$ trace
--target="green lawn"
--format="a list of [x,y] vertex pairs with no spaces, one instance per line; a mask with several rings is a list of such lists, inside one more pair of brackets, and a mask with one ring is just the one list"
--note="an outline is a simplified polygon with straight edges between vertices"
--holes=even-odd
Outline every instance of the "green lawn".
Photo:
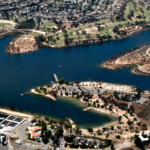
[[[150,18],[150,10],[147,10],[147,8],[140,5],[141,4],[136,3],[136,7],[133,6],[135,5],[131,2],[130,1],[127,5],[125,12],[126,21],[127,20],[128,20],[127,16],[129,15],[131,11],[134,11],[134,16],[142,15],[140,16],[144,15],[145,18],[141,18],[148,21]],[[142,9],[144,12],[143,14],[141,11]]]
[[[133,2],[129,2],[125,10],[125,21],[116,21],[116,18],[113,18],[114,22],[113,22],[109,19],[105,20],[101,20],[97,22],[96,23],[100,23],[101,25],[104,24],[109,25],[98,31],[97,30],[97,34],[99,34],[101,36],[108,36],[108,33],[111,37],[112,36],[118,35],[117,34],[113,32],[113,28],[116,26],[120,25],[119,24],[123,25],[127,25],[129,23],[135,23],[135,21],[150,21],[150,10],[147,10],[147,8],[140,5],[136,3],[135,5]],[[76,31],[80,31],[85,29],[87,28],[91,28],[96,25],[95,24],[95,23],[88,23],[86,24],[80,25],[76,28],[72,28],[68,30],[67,31],[68,37],[74,39],[72,40],[82,39],[86,39],[86,35],[78,35],[77,36]],[[61,43],[64,42],[64,34],[62,33],[57,33],[59,38],[59,40],[57,40],[57,43]],[[45,28],[56,25],[54,23],[46,22],[40,27],[44,27],[45,25]],[[132,10],[133,12],[134,10],[134,14],[135,20],[130,20],[129,21],[128,16]],[[136,18],[136,16],[140,16],[138,15],[144,16],[140,19]],[[53,37],[55,40],[57,36],[55,35],[53,35]],[[96,37],[96,35],[91,35],[92,38]],[[143,9],[143,13],[142,11]]]
[[36,32],[31,32],[30,35],[32,35],[36,37],[40,36],[42,34],[34,33]]
[[[48,28],[51,28],[53,26],[58,26],[53,22],[48,22],[44,21],[42,22],[40,27],[42,31],[48,31]],[[53,30],[52,28],[51,31]]]
[[10,28],[13,27],[11,24],[7,23],[0,23],[0,27],[5,27],[5,25],[9,25]]

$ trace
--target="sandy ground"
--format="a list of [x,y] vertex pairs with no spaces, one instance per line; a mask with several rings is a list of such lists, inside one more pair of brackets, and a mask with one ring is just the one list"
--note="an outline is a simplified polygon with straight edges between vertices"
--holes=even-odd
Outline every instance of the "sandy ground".
[[35,89],[31,89],[31,92],[38,95],[41,95],[48,98],[53,99],[51,100],[56,101],[56,98],[52,97],[54,96],[41,94],[35,91]]
[[23,117],[29,118],[31,121],[33,118],[33,116],[28,114],[17,112],[5,109],[1,108],[0,107],[0,112],[5,113],[11,115],[13,115]]
[[[122,116],[122,120],[121,121],[122,123],[120,124],[116,121],[109,124],[106,124],[106,125],[93,128],[93,131],[96,132],[98,130],[102,130],[103,127],[109,127],[114,126],[116,128],[117,126],[121,126],[122,130],[125,126],[127,127],[128,126],[127,121],[129,120],[122,115],[126,113],[126,111],[119,109],[116,107],[115,107],[112,112],[103,108],[104,109],[100,108],[101,109],[97,108],[94,108],[92,109],[101,113],[112,115],[118,117],[118,116]],[[93,134],[89,133],[86,129],[81,129],[83,134],[87,136],[94,136],[94,132]],[[133,134],[129,134],[131,132],[125,132],[122,134],[126,136],[125,137],[128,135],[131,137]],[[117,133],[115,134],[110,134],[109,138],[111,139],[115,138],[115,136]],[[99,136],[97,134],[97,137],[104,138],[106,138],[106,135],[103,134]],[[128,114],[128,118],[131,120],[133,120],[134,116],[133,117]]]

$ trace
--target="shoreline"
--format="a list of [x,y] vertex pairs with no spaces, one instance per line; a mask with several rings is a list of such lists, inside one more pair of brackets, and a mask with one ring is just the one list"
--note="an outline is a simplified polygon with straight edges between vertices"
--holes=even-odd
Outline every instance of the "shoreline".
[[123,40],[132,36],[136,35],[145,31],[146,31],[150,30],[150,29],[143,29],[141,26],[141,28],[134,32],[130,33],[126,36],[122,37],[118,37],[117,35],[117,38],[103,39],[102,41],[96,38],[90,40],[88,44],[87,42],[86,44],[83,42],[87,40],[81,40],[83,41],[79,40],[81,43],[76,43],[79,41],[74,41],[74,43],[70,45],[65,46],[63,42],[62,44],[63,44],[62,46],[56,45],[52,45],[45,43],[46,42],[41,43],[41,47],[50,47],[56,49],[67,48],[75,46],[87,45],[91,45],[93,44],[107,42],[112,41],[116,41]]
[[[11,110],[8,106],[8,108],[3,107],[5,108],[0,107],[0,114],[11,115],[17,116],[20,117],[27,118],[31,120],[34,119],[35,116],[33,115],[29,112],[24,112],[26,111],[20,112],[16,110]],[[105,126],[111,125],[117,123],[116,121],[110,121],[101,125],[93,126],[94,131],[95,130],[101,128]],[[111,114],[100,112],[102,111],[93,110],[97,112],[96,113],[100,114],[104,114],[110,116],[112,116]],[[81,127],[81,130],[86,130],[85,127]],[[70,120],[75,121],[71,119],[73,118],[69,118]],[[50,116],[49,116],[47,117],[54,118]],[[116,116],[114,116],[112,117],[115,117],[116,120]],[[43,116],[46,116],[44,115],[40,114]],[[57,119],[59,118],[55,118],[53,119]]]
[[[95,130],[101,128],[104,126],[112,125],[113,124],[117,123],[117,114],[110,112],[107,110],[100,108],[98,108],[90,107],[90,110],[89,107],[87,107],[83,101],[79,100],[74,97],[62,96],[58,96],[58,98],[66,99],[70,99],[73,98],[80,103],[83,104],[84,108],[83,107],[82,111],[95,111],[93,112],[100,114],[98,115],[102,115],[106,116],[105,115],[111,118],[112,120],[108,122],[101,124],[103,125],[99,125],[93,126],[94,131]],[[34,92],[33,88],[31,92],[32,93],[38,95],[44,96],[45,97],[50,99],[52,98],[44,95],[45,94],[40,94],[36,92]],[[84,130],[86,130],[84,126],[83,128],[81,124],[81,129]],[[58,99],[53,100],[55,101]],[[88,110],[86,110],[87,108]],[[113,120],[112,118],[113,116]],[[71,117],[70,119],[72,119]]]
[[[132,55],[132,52],[134,56],[135,54],[133,53],[138,53],[138,51],[144,51],[144,49],[146,49],[146,51],[149,46],[150,48],[150,43],[146,43],[146,44],[139,46],[132,48],[134,49],[129,49],[115,55],[107,59],[106,61],[102,62],[103,63],[99,66],[107,69],[117,70],[116,69],[130,68],[130,71],[135,74],[137,75],[150,76],[150,73],[145,71],[145,72],[141,70],[140,69],[139,63],[140,64],[143,66],[147,64],[149,64],[149,62],[138,62],[140,63],[136,62],[135,63],[133,62],[129,62],[128,64],[128,61],[123,63],[124,62],[120,62],[120,60],[128,55]],[[148,58],[148,56],[142,56],[147,60]],[[146,55],[147,53],[147,51],[146,52],[146,53],[143,53]],[[133,56],[129,56],[131,57]]]
[[[91,106],[89,110],[85,110],[89,108],[87,107],[86,107],[85,103],[80,100],[79,100],[74,97],[62,96],[58,96],[58,98],[67,99],[75,98],[73,99],[78,100],[78,102],[84,105],[84,109],[83,107],[82,111],[94,111],[94,112],[99,114],[102,115],[107,115],[108,117],[112,117],[116,120],[115,121],[113,120],[108,122],[101,125],[93,126],[93,129],[102,128],[100,127],[105,126],[109,124],[110,125],[116,123],[117,115],[116,114],[112,114],[110,111],[110,114],[107,110],[105,111],[104,109],[100,109],[92,107]],[[58,100],[52,96],[46,96],[43,94],[41,94],[37,92],[33,89],[31,89],[31,93],[38,95],[43,96],[50,99],[54,101]],[[84,130],[86,128],[84,127],[80,127]],[[72,119],[71,117],[70,119]]]
[[[75,42],[70,45],[66,45],[63,43],[62,42],[61,46],[57,45],[58,44],[54,45],[51,45],[44,42],[43,42],[40,44],[37,45],[40,47],[48,47],[56,49],[67,48],[74,46],[86,45],[90,45],[93,44],[106,42],[113,41],[117,41],[125,39],[138,34],[142,32],[150,30],[149,28],[145,29],[144,30],[142,26],[141,28],[134,32],[130,33],[127,35],[123,37],[117,36],[117,38],[115,38],[105,39],[101,40],[97,38],[91,39],[90,38],[89,43],[87,43],[83,42],[87,40],[81,40],[73,41]],[[4,35],[0,35],[0,39],[4,38],[8,36],[12,36],[8,34],[12,34],[23,33],[24,31],[23,29],[18,31],[16,30],[12,30],[7,33],[4,33]],[[16,53],[14,54],[18,54],[20,53]],[[31,52],[33,51],[28,51]],[[28,30],[27,28],[26,30]]]
[[0,108],[0,113],[5,114],[17,116],[22,117],[29,118],[31,120],[34,118],[33,115],[28,114],[23,112],[19,112],[10,110],[7,108],[8,109],[4,108]]
[[56,98],[51,95],[47,95],[41,94],[35,91],[35,89],[31,89],[30,92],[34,94],[43,96],[50,99],[54,101],[56,101]]

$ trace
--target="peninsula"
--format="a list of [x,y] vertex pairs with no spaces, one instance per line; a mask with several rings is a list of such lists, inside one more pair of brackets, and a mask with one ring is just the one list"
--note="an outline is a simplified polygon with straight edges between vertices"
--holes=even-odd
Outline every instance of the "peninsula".
[[16,38],[11,41],[7,47],[7,52],[10,53],[16,54],[21,53],[31,52],[36,50],[38,49],[38,45],[33,35],[23,35],[20,37]]
[[150,44],[147,44],[140,46],[133,49],[128,50],[124,52],[118,54],[110,58],[102,64],[102,68],[103,67],[111,69],[117,69],[121,68],[128,67],[132,68],[131,71],[136,74],[143,75],[150,75]]
[[[149,120],[147,123],[146,115],[144,111],[149,105],[149,99],[147,98],[150,93],[148,90],[143,92],[139,89],[134,86],[105,83],[104,81],[95,82],[91,79],[87,82],[79,82],[81,81],[70,82],[62,78],[58,79],[56,74],[54,74],[55,79],[56,83],[52,82],[52,85],[49,85],[41,87],[37,87],[31,90],[33,93],[48,97],[47,95],[50,95],[49,99],[60,97],[73,97],[85,104],[86,108],[82,110],[84,111],[93,110],[102,113],[114,116],[118,119],[111,124],[94,128],[88,127],[85,129],[81,129],[82,133],[81,136],[84,135],[84,137],[95,137],[103,139],[108,138],[113,141],[115,148],[119,148],[122,140],[125,140],[137,137],[141,138],[142,131],[146,130],[149,131]],[[137,147],[135,143],[135,146],[131,140],[125,147],[129,147],[131,146],[135,148]],[[79,143],[76,136],[75,141],[77,146]],[[149,133],[146,131],[145,135]],[[146,110],[147,114],[150,113]],[[115,143],[116,140],[118,144]],[[135,132],[137,133],[135,136]],[[142,115],[141,117],[140,112]],[[136,139],[135,142],[136,144]]]

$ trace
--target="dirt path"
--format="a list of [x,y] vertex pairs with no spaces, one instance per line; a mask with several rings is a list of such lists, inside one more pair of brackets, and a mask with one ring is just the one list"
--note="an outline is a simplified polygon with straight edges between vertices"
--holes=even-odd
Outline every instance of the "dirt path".
[[125,138],[125,142],[124,140],[121,144],[117,145],[120,147],[116,148],[116,150],[120,150],[124,148],[130,147],[130,146],[134,145],[134,144],[126,139]]

